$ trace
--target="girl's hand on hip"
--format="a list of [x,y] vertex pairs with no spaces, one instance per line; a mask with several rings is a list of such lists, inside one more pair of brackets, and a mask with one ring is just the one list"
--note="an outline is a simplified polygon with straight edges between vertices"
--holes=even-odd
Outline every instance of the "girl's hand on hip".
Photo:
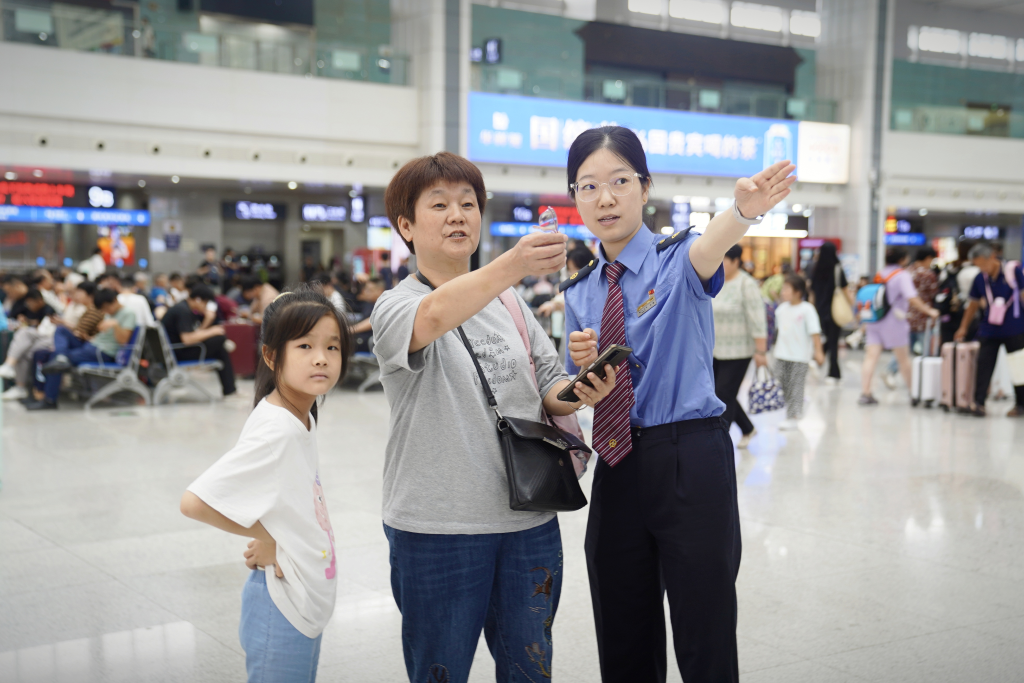
[[272,540],[268,542],[255,539],[249,542],[248,547],[244,554],[246,561],[246,565],[249,569],[254,570],[260,567],[265,568],[269,566],[274,566],[276,577],[283,578],[283,574],[280,568],[277,564],[276,555],[276,542]]
[[796,181],[796,177],[790,175],[796,168],[790,161],[786,160],[776,163],[750,178],[740,178],[736,183],[734,193],[737,208],[744,217],[750,219],[763,215],[790,194],[790,186]]
[[598,344],[597,334],[591,327],[584,330],[570,333],[568,348],[572,359],[575,364],[582,369],[588,366],[592,363],[597,360],[598,354],[597,348]]
[[605,365],[605,370],[606,376],[604,380],[600,379],[594,372],[588,373],[587,377],[593,386],[592,388],[580,382],[573,385],[573,390],[583,403],[591,407],[593,407],[601,400],[608,396],[615,387],[615,369],[609,365]]

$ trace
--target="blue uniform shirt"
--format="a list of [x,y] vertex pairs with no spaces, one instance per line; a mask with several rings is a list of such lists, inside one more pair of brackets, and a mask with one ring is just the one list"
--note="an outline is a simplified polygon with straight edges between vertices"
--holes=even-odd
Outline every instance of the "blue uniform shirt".
[[[655,249],[660,238],[643,226],[616,259],[628,268],[619,281],[624,300],[626,345],[634,349],[628,361],[636,400],[630,417],[633,426],[650,427],[689,419],[713,417],[723,414],[725,406],[716,396],[712,365],[712,353],[715,343],[712,301],[724,284],[724,271],[721,266],[708,283],[702,283],[689,258],[689,250],[699,235],[694,234],[660,252]],[[608,263],[601,248],[596,267],[579,282],[565,290],[566,340],[571,332],[592,328],[600,335],[600,326],[608,289],[604,266]],[[566,369],[574,377],[579,370],[567,354]]]

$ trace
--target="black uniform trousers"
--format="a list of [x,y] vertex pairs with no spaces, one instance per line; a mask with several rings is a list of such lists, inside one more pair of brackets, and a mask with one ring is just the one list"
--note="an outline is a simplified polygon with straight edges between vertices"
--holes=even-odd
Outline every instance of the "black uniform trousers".
[[[227,339],[223,334],[206,339],[198,344],[205,347],[205,360],[221,360],[222,366],[218,373],[224,396],[232,394],[236,391],[234,373],[231,361],[230,354],[224,346]],[[191,361],[200,360],[203,351],[196,345],[191,345],[174,351],[176,359],[180,361]]]
[[666,679],[666,637],[663,604],[667,590],[677,663],[685,683],[727,683],[739,681],[736,638],[737,610],[735,583],[740,563],[741,543],[733,446],[723,419],[715,417],[633,430],[632,452],[613,468],[599,460],[595,472],[585,546],[595,619],[603,683],[663,683]]

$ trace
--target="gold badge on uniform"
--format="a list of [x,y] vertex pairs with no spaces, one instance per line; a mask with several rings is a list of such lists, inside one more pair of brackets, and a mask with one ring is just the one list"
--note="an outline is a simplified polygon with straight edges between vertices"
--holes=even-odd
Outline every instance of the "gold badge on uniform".
[[649,292],[649,297],[637,309],[637,317],[641,316],[645,313],[650,310],[656,305],[655,290],[651,289]]

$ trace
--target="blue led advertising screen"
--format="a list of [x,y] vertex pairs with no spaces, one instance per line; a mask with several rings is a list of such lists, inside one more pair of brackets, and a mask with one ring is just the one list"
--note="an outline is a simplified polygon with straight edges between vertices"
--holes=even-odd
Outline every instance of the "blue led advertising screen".
[[469,95],[468,156],[476,162],[565,167],[568,148],[582,131],[604,125],[620,125],[634,129],[644,146],[650,170],[655,173],[710,176],[747,177],[780,160],[790,159],[797,163],[797,175],[804,182],[846,183],[848,179],[849,127],[844,125],[702,113],[474,92]]

